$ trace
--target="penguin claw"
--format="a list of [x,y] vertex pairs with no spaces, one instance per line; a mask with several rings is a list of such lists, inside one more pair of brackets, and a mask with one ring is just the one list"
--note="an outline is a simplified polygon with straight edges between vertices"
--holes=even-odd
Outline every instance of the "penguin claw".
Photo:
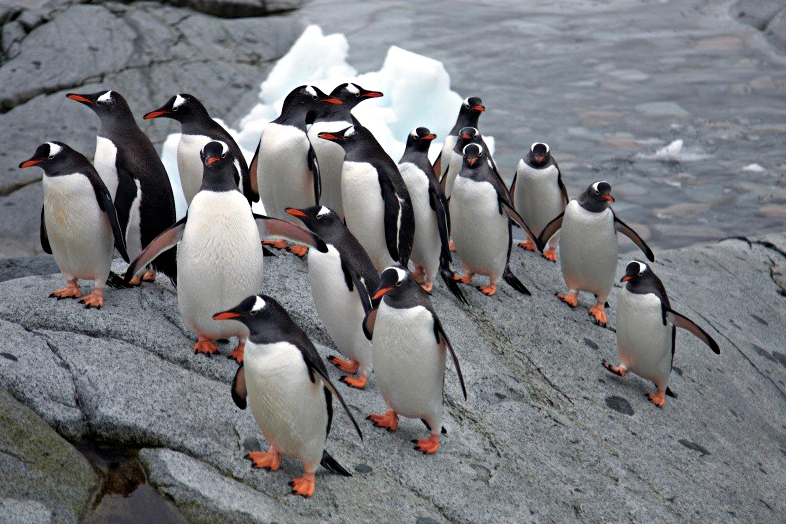
[[244,343],[239,342],[237,346],[229,353],[228,358],[234,360],[239,363],[243,363],[244,349]]
[[429,438],[413,440],[411,441],[417,445],[413,447],[415,450],[420,451],[425,454],[433,454],[438,450],[440,441],[440,435],[431,435]]
[[596,323],[600,325],[605,327],[607,324],[607,316],[602,306],[596,305],[589,309],[589,314],[594,317]]
[[142,282],[142,278],[138,275],[134,275],[130,280],[128,283],[131,286],[140,286]]
[[348,373],[355,373],[359,368],[359,362],[355,360],[347,360],[337,356],[333,355],[328,358],[327,360],[343,372]]
[[252,461],[252,468],[265,469],[271,471],[275,471],[279,469],[280,465],[280,454],[272,447],[266,452],[250,452],[244,457]]
[[433,289],[433,281],[431,282],[425,282],[420,284],[423,290],[427,292],[427,293],[431,293]]
[[565,294],[561,293],[555,294],[560,300],[567,304],[572,308],[577,306],[578,302],[578,296],[576,292],[571,291]]
[[101,290],[96,289],[88,295],[80,299],[79,302],[84,304],[86,309],[94,308],[99,309],[103,306],[103,294]]
[[346,376],[342,376],[339,380],[349,386],[353,388],[360,389],[364,389],[368,382],[368,376],[354,377]]
[[397,427],[397,416],[396,412],[392,410],[388,410],[384,415],[380,415],[372,414],[367,417],[367,420],[371,420],[375,427],[386,429],[390,432],[396,431]]
[[59,300],[66,298],[80,298],[82,295],[80,288],[77,286],[68,286],[68,287],[54,291],[48,296],[51,298],[56,298]]
[[156,272],[156,271],[152,269],[148,269],[143,275],[141,278],[142,281],[147,282],[155,282],[157,273]]
[[219,352],[217,345],[213,341],[203,337],[199,337],[199,339],[196,343],[194,347],[195,354],[200,353],[208,355],[208,356]]
[[296,244],[286,249],[291,253],[294,254],[300,258],[304,258],[308,252],[308,246],[301,244]]
[[616,366],[611,365],[610,363],[605,360],[603,360],[602,364],[604,368],[613,373],[621,377],[625,376],[627,372],[627,368],[623,367],[622,365]]
[[302,477],[293,479],[289,483],[289,485],[292,489],[293,494],[302,496],[305,498],[310,498],[313,494],[315,490],[315,477],[314,473],[305,473]]
[[286,246],[286,240],[280,239],[276,239],[278,240],[263,240],[262,244],[270,246],[274,248],[275,249],[284,249]]
[[651,393],[646,395],[649,400],[656,406],[659,408],[663,408],[665,404],[666,400],[665,396],[665,392],[659,391],[656,393]]
[[556,249],[557,248],[551,247],[550,247],[542,254],[543,258],[555,263],[557,262]]
[[496,292],[497,288],[495,284],[491,284],[487,286],[477,286],[477,289],[481,291],[483,293],[488,296],[493,296]]
[[523,242],[519,242],[518,245],[519,247],[524,249],[528,251],[536,251],[537,249],[534,243],[528,238]]
[[472,273],[467,273],[463,275],[454,274],[453,277],[455,281],[460,282],[464,284],[469,285],[471,282],[473,275]]

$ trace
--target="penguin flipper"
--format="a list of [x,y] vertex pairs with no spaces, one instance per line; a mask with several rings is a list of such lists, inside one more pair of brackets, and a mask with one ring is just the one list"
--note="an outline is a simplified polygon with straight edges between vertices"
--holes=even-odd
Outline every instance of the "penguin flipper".
[[276,237],[284,238],[294,242],[304,244],[317,249],[320,253],[326,253],[328,250],[326,244],[319,236],[308,230],[286,221],[274,218],[269,216],[252,213],[253,217],[257,222],[258,227],[261,238]]
[[135,260],[131,262],[125,274],[124,279],[126,283],[130,282],[134,275],[154,260],[160,255],[173,247],[182,239],[188,215],[186,215],[172,226],[160,234],[151,242],[145,248]]
[[332,473],[344,476],[353,476],[345,469],[324,449],[322,457],[320,464],[326,469]]
[[53,254],[51,246],[49,242],[48,236],[45,224],[44,211],[44,206],[42,205],[41,213],[40,232],[40,240],[43,251],[48,254]]
[[349,291],[356,290],[360,299],[364,312],[367,313],[372,309],[372,302],[365,284],[360,276],[350,263],[343,259],[341,261],[341,266],[345,279]]
[[[439,178],[441,174],[441,167],[442,161],[441,157],[442,155],[441,150],[432,167],[433,173]],[[440,182],[442,185],[442,181],[440,178]],[[444,184],[443,186],[443,191],[444,189]]]
[[374,308],[368,312],[364,318],[362,325],[363,331],[365,335],[368,340],[372,340],[378,309]]
[[531,292],[526,287],[512,272],[507,265],[503,273],[503,278],[505,281],[507,283],[516,290],[523,294],[527,295],[531,295]]
[[124,261],[130,262],[129,256],[126,249],[126,244],[115,206],[113,202],[112,197],[108,189],[96,172],[93,176],[88,176],[94,190],[97,200],[100,209],[106,213],[110,222],[114,238],[114,244]]
[[311,348],[315,357],[321,365],[317,365],[315,360],[312,360],[308,354],[304,352],[307,367],[312,371],[318,374],[326,388],[337,398],[353,424],[361,440],[363,440],[362,432],[357,422],[349,409],[340,392],[335,387],[330,380],[328,376],[327,371],[316,350],[312,344]]
[[552,164],[556,167],[557,171],[557,180],[559,188],[563,198],[563,203],[562,205],[564,209],[569,201],[569,197],[567,191],[567,189],[562,179],[561,172],[555,160]]
[[501,207],[507,214],[509,219],[511,220],[519,226],[535,244],[542,253],[543,249],[539,239],[532,231],[519,214],[513,207],[507,199],[500,196],[499,201]]
[[628,237],[642,250],[647,258],[650,262],[654,262],[654,254],[642,238],[631,228],[614,215],[614,225],[616,230]]
[[449,351],[457,373],[465,401],[467,398],[467,394],[463,377],[458,359],[446,334],[436,314],[432,312],[434,319],[434,330],[438,345],[444,342],[444,343]]
[[253,192],[253,193],[257,195],[257,201],[260,201],[257,174],[257,170],[259,158],[259,154],[261,143],[261,136],[259,141],[254,154],[251,162],[249,166],[249,186]]
[[564,216],[564,212],[559,214],[556,218],[549,222],[541,232],[536,245],[542,253],[543,248],[551,238],[562,226]]
[[517,177],[518,171],[516,171],[513,176],[510,188],[509,187],[509,192],[512,197],[515,193],[515,189],[516,187]]
[[320,205],[320,201],[322,188],[321,179],[321,174],[318,160],[313,146],[309,139],[309,148],[307,156],[308,166],[312,174],[314,191],[315,205]]
[[711,348],[714,353],[719,354],[720,350],[716,341],[702,328],[686,317],[663,305],[666,316],[670,322],[674,325],[690,332]]
[[404,201],[397,192],[391,181],[380,171],[379,179],[384,205],[384,231],[387,249],[392,259],[406,266],[409,258],[409,253],[404,254],[400,239],[401,231],[405,210],[403,209]]
[[232,382],[231,391],[231,395],[234,402],[240,410],[245,410],[247,406],[247,391],[244,367],[242,363],[237,370]]

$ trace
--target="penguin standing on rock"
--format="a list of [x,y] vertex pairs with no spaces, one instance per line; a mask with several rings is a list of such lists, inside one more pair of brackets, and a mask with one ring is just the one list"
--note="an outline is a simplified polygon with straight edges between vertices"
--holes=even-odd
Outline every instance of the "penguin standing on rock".
[[[44,170],[43,184],[44,200],[41,217],[40,236],[43,251],[52,254],[67,282],[67,287],[53,292],[50,296],[58,298],[80,298],[86,308],[100,308],[103,304],[103,289],[109,275],[115,247],[126,262],[128,259],[123,236],[110,193],[94,168],[84,156],[61,142],[48,142],[38,147],[33,157],[21,163],[19,168],[39,167]],[[94,290],[83,298],[77,279],[89,279],[94,281]]]
[[[462,102],[456,122],[451,130],[446,137],[440,154],[437,158],[433,166],[434,172],[441,181],[445,175],[453,162],[452,152],[457,141],[460,130],[465,127],[470,127],[477,128],[480,114],[485,111],[485,107],[479,97],[468,97]],[[446,189],[446,196],[450,198],[450,189]]]
[[[94,162],[95,168],[113,197],[129,256],[134,259],[161,233],[176,222],[174,198],[168,176],[156,150],[148,138],[137,125],[125,99],[116,91],[104,91],[92,94],[67,94],[68,98],[88,106],[100,119]],[[129,284],[139,285],[141,280],[154,281],[158,270],[176,281],[176,252],[172,250],[161,254],[142,278],[134,278]]]
[[655,383],[658,392],[647,394],[648,399],[659,408],[664,407],[666,394],[673,396],[667,386],[675,354],[676,326],[689,331],[711,348],[714,353],[719,354],[720,350],[715,340],[691,320],[672,309],[665,289],[661,281],[647,264],[633,260],[627,265],[625,273],[621,280],[625,285],[620,295],[618,307],[616,334],[620,363],[617,367],[603,360],[603,365],[608,371],[624,377],[628,370]]
[[607,322],[605,310],[606,300],[611,291],[616,270],[618,255],[617,231],[627,236],[645,253],[648,260],[654,261],[654,255],[649,247],[639,235],[617,217],[610,206],[610,202],[614,202],[610,184],[604,181],[597,181],[592,184],[576,199],[570,201],[564,212],[544,227],[536,244],[541,252],[543,247],[556,232],[562,230],[559,242],[560,262],[563,276],[568,287],[568,293],[557,293],[558,298],[572,307],[576,307],[578,300],[578,291],[588,291],[596,296],[596,304],[588,310],[598,324],[605,326]]
[[464,127],[459,132],[453,149],[449,167],[446,171],[445,176],[440,180],[440,184],[448,200],[451,194],[455,179],[463,165],[463,152],[466,145],[473,143],[481,145],[486,153],[484,156],[486,161],[499,176],[496,165],[490,153],[490,151],[478,129],[474,127]]
[[361,431],[345,402],[330,380],[325,366],[312,342],[281,305],[269,296],[257,295],[247,298],[233,308],[216,313],[213,317],[216,321],[239,322],[246,326],[249,335],[244,364],[238,369],[232,384],[232,398],[241,410],[250,405],[253,416],[270,447],[267,452],[250,452],[245,456],[252,461],[252,467],[275,471],[280,467],[281,454],[292,457],[303,463],[304,475],[289,482],[293,494],[309,498],[315,492],[315,470],[320,464],[331,472],[344,476],[352,476],[324,448],[331,426],[333,414],[332,396],[336,396],[362,439]]
[[[564,211],[569,200],[566,188],[562,180],[560,169],[551,154],[548,144],[537,142],[532,144],[529,153],[526,158],[519,161],[510,190],[516,210],[529,225],[537,236],[546,225]],[[549,243],[549,247],[543,253],[543,257],[556,263],[556,247],[559,236],[554,234]],[[518,246],[531,251],[537,250],[535,244],[528,239],[522,242]]]
[[412,250],[415,227],[415,218],[409,193],[396,164],[387,154],[367,128],[358,125],[334,132],[321,132],[319,138],[332,141],[342,146],[345,152],[341,181],[346,224],[367,252],[378,271],[397,262],[406,267]]
[[250,204],[259,200],[259,196],[256,190],[257,180],[250,177],[248,166],[238,145],[228,132],[219,123],[212,119],[203,104],[191,94],[179,94],[172,97],[161,107],[144,115],[144,119],[148,120],[164,117],[179,121],[182,129],[177,151],[177,162],[181,185],[188,206],[201,187],[203,167],[200,157],[200,153],[205,144],[211,141],[220,141],[228,145],[234,157],[234,164],[236,171],[236,184]]

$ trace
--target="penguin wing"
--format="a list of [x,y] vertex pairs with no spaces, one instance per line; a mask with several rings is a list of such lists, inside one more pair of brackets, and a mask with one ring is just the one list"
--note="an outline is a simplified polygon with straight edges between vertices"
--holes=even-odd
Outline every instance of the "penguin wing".
[[431,207],[435,211],[437,218],[438,231],[440,236],[441,244],[441,256],[448,264],[452,262],[452,256],[449,249],[450,216],[446,199],[444,194],[436,183],[429,184],[429,198]]
[[384,205],[384,214],[385,238],[388,251],[392,259],[405,265],[409,256],[403,257],[404,247],[400,245],[400,238],[403,215],[404,215],[404,200],[398,193],[391,180],[380,171],[379,179]]
[[510,188],[509,189],[509,194],[513,197],[515,194],[515,190],[517,178],[518,171],[516,171],[513,176]]
[[688,331],[693,334],[711,348],[714,353],[719,354],[720,350],[716,341],[702,328],[686,317],[664,305],[662,305],[665,315],[672,324]]
[[341,257],[341,267],[344,274],[345,282],[349,291],[353,291],[353,285],[356,290],[360,299],[364,312],[367,313],[372,309],[371,299],[362,278],[352,265],[348,261]]
[[614,225],[616,230],[628,237],[642,250],[647,258],[650,262],[654,262],[654,254],[642,238],[632,229],[614,215]]
[[251,189],[257,196],[257,201],[260,201],[259,193],[257,173],[257,169],[259,160],[259,154],[261,143],[261,136],[255,151],[251,162],[249,166],[249,179],[250,184],[249,185]]
[[520,227],[524,230],[528,237],[542,250],[539,243],[540,242],[539,238],[535,235],[519,214],[513,207],[510,202],[510,201],[500,195],[499,198],[499,202],[501,209],[507,213],[509,219],[516,223]]
[[122,230],[125,231],[128,225],[131,207],[137,196],[138,188],[131,173],[125,169],[117,162],[118,185],[114,201],[114,205]]
[[[438,177],[440,177],[441,173],[441,166],[442,162],[441,155],[442,157],[441,150],[433,165],[432,170],[433,168],[433,173]],[[439,183],[443,184],[443,190],[444,188],[444,184],[441,179]]]
[[557,182],[561,193],[563,198],[563,209],[568,205],[569,199],[566,187],[563,181],[561,176],[561,172],[557,164],[557,162],[552,159],[553,163],[557,170]]
[[372,340],[378,310],[379,309],[375,307],[366,313],[366,315],[362,323],[363,332],[368,340]]
[[562,226],[564,216],[564,212],[563,212],[545,226],[540,235],[536,244],[540,246],[539,248],[542,252],[542,249],[550,239]]
[[114,238],[114,244],[124,261],[130,262],[129,255],[127,254],[124,236],[119,221],[118,214],[113,202],[111,194],[97,172],[94,173],[90,172],[88,177],[94,190],[99,208],[107,214],[111,225]]
[[261,237],[280,237],[316,248],[319,252],[324,253],[328,251],[327,246],[321,238],[312,232],[289,222],[264,215],[253,213],[252,214],[257,223],[258,228]]
[[307,155],[308,167],[312,174],[314,191],[315,205],[320,205],[320,201],[322,188],[321,181],[321,176],[319,164],[315,151],[311,142],[308,138],[308,134],[305,134],[309,143],[309,149]]
[[231,391],[231,395],[234,402],[240,410],[245,410],[247,406],[247,391],[244,367],[242,363],[237,370],[232,382]]
[[48,254],[52,254],[53,252],[49,242],[48,235],[46,229],[44,215],[44,206],[42,205],[41,213],[40,232],[40,240],[43,251]]
[[436,314],[432,310],[432,314],[434,322],[434,330],[437,343],[438,344],[444,343],[449,351],[455,367],[460,383],[465,400],[467,399],[467,394],[463,377],[458,359],[446,334]]
[[145,248],[136,259],[131,262],[124,276],[124,281],[128,284],[135,274],[143,269],[161,254],[174,246],[181,241],[188,216],[187,214],[180,220],[160,234],[149,244]]

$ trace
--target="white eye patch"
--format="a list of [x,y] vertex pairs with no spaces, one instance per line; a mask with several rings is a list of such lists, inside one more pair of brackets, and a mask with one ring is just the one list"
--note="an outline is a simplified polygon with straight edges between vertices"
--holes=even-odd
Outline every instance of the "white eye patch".
[[46,143],[49,147],[49,157],[53,157],[55,156],[62,151],[62,147],[57,144],[50,142]]
[[251,310],[252,313],[256,313],[262,309],[266,306],[266,302],[260,296],[256,296],[256,300],[254,305]]
[[173,104],[173,109],[179,108],[181,105],[185,103],[186,99],[179,94],[175,96],[175,100]]
[[320,218],[330,213],[330,209],[324,206],[322,206],[317,214],[317,217]]
[[310,85],[309,85],[307,86],[306,86],[305,90],[309,95],[313,97],[317,97],[317,93],[315,89]]
[[351,83],[347,84],[346,89],[349,93],[356,94],[356,95],[360,93],[359,85],[358,87],[355,83]]
[[99,102],[107,102],[111,99],[112,91],[110,90],[101,95],[97,100]]

